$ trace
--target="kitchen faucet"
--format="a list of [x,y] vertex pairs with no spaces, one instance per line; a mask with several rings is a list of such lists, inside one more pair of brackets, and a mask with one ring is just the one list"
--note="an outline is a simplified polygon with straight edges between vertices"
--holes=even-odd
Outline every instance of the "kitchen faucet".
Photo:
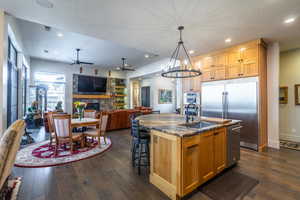
[[197,104],[193,104],[191,103],[186,106],[185,107],[185,113],[186,123],[189,123],[190,120],[194,121],[194,116],[197,116],[198,108],[196,105]]

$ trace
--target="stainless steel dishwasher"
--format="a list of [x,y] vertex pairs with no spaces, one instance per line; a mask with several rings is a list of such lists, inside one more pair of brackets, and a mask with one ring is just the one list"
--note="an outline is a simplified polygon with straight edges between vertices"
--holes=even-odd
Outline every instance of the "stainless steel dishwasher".
[[243,127],[239,124],[234,125],[230,126],[227,129],[227,142],[228,140],[227,147],[227,167],[229,167],[237,163],[238,160],[240,160],[240,129]]

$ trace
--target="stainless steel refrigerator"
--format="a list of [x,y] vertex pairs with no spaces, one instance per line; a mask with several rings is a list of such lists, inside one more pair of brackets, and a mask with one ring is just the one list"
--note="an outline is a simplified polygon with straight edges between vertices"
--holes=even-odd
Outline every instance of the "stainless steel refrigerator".
[[259,125],[258,106],[259,98],[258,77],[252,77],[250,78],[234,79],[230,80],[222,81],[207,82],[202,84],[201,99],[201,114],[202,116],[223,118],[228,119],[235,119],[242,120],[241,124],[243,127],[240,131],[240,145],[251,149],[258,150],[259,129]]

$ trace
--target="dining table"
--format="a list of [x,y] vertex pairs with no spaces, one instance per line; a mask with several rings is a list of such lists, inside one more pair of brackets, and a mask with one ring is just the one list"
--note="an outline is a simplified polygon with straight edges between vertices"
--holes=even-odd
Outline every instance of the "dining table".
[[91,126],[95,126],[99,123],[99,119],[87,118],[75,118],[71,120],[71,127],[74,128],[84,127]]

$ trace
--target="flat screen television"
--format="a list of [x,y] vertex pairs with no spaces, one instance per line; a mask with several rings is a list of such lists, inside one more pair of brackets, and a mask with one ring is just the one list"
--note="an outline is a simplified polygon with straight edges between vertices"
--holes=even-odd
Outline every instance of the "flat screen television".
[[90,76],[79,75],[78,78],[78,92],[82,94],[97,94],[106,93],[107,83],[107,78],[102,77],[98,77]]

